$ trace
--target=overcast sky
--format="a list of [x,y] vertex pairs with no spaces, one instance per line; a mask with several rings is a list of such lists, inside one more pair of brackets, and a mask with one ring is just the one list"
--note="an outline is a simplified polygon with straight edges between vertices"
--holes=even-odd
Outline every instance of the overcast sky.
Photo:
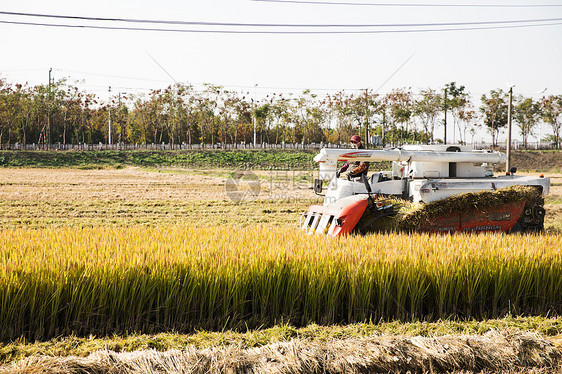
[[[71,81],[80,80],[82,88],[107,98],[107,87],[111,85],[114,92],[140,92],[169,85],[175,81],[194,84],[213,83],[236,91],[248,91],[259,97],[270,93],[298,92],[308,88],[321,95],[328,91],[370,88],[384,94],[394,88],[410,87],[415,91],[428,87],[440,89],[448,82],[455,81],[468,89],[476,99],[493,89],[514,86],[514,93],[537,98],[545,94],[562,94],[562,1],[544,0],[403,0],[399,2],[388,0],[316,0],[340,4],[242,0],[161,0],[157,2],[145,0],[98,0],[94,2],[73,1],[3,0],[0,4],[0,11],[52,15],[173,21],[261,24],[356,25],[467,23],[497,21],[550,20],[541,22],[427,26],[359,27],[293,27],[146,24],[130,22],[95,21],[0,14],[0,32],[2,43],[0,76],[11,82],[48,83],[48,68],[53,68],[55,79],[70,77]],[[117,30],[39,26],[3,23],[1,21],[111,27],[161,28],[190,30],[198,32],[177,32]],[[327,34],[268,34],[212,33],[207,31],[290,31],[361,31],[378,31],[373,33]],[[409,32],[413,30],[472,28],[495,27],[481,30]],[[399,7],[367,5],[367,4],[425,4],[433,6]],[[559,6],[514,6],[513,5],[555,5]],[[531,27],[497,28],[514,25]],[[436,5],[455,4],[451,8]],[[468,7],[459,5],[484,5]]]

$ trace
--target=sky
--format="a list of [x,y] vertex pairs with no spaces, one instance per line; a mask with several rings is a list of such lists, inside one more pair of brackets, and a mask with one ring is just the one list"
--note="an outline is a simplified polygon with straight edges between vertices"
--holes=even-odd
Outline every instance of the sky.
[[[83,20],[0,14],[0,34],[2,42],[0,77],[14,83],[47,84],[50,67],[55,79],[66,78],[105,99],[109,94],[107,87],[112,86],[112,93],[138,93],[180,82],[200,87],[204,83],[216,84],[260,98],[271,93],[298,93],[308,88],[318,95],[345,89],[349,93],[366,88],[383,95],[395,88],[409,87],[415,92],[427,88],[441,89],[448,81],[464,85],[478,104],[481,95],[498,88],[506,91],[513,85],[514,94],[538,98],[544,95],[562,94],[562,0],[351,0],[198,0],[161,0],[157,2],[145,0],[98,0],[94,2],[57,0],[1,0],[0,11],[46,15],[194,22],[261,24],[262,26],[188,25]],[[184,29],[198,32],[174,32],[57,27],[15,24],[2,22],[40,23],[107,27]],[[550,20],[519,23],[503,23],[471,25],[411,26],[415,24],[494,22],[495,21]],[[355,33],[305,34],[301,31],[351,31]],[[348,25],[344,27],[295,27],[302,25]],[[390,24],[410,26],[358,27],[353,25],[386,25]],[[274,34],[254,33],[264,31],[274,32],[287,31],[293,34]],[[388,6],[388,4],[420,4],[425,6]],[[456,29],[452,31],[420,31],[418,30]],[[458,30],[459,27],[488,29]],[[294,25],[290,26],[263,26],[271,24]]]

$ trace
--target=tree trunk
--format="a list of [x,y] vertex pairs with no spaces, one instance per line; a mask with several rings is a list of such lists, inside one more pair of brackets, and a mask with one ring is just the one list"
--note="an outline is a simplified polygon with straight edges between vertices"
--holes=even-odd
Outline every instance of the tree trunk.
[[23,126],[22,132],[23,148],[25,151],[26,139],[26,131],[27,117],[26,119]]
[[67,121],[67,113],[65,109],[65,112],[63,122],[64,125],[63,130],[63,144],[66,144],[66,139]]
[[555,149],[560,149],[560,125],[556,119],[555,119],[553,124],[552,127],[552,132],[554,135],[554,146],[557,148]]
[[492,147],[495,148],[495,128],[493,122],[492,124],[492,132],[491,130],[492,138]]
[[144,123],[144,119],[142,119],[143,121],[143,131],[145,147],[146,148],[148,138],[147,140],[147,127],[145,121]]

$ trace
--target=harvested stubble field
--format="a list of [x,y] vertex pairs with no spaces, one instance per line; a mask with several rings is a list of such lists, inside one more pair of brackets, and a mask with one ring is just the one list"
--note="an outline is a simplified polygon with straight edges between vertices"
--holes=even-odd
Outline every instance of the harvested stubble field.
[[236,226],[259,223],[295,226],[299,219],[299,213],[318,200],[304,179],[310,173],[274,172],[255,172],[263,179],[258,198],[237,203],[229,199],[225,191],[225,180],[233,173],[226,171],[198,171],[175,169],[150,170],[137,168],[97,170],[61,169],[0,169],[0,224],[4,227],[27,227],[32,228],[61,227],[153,225],[181,224],[198,226],[231,225]]
[[[260,195],[239,203],[232,201],[225,192],[225,182],[234,172],[224,170],[149,169],[133,168],[96,170],[21,168],[0,168],[0,223],[3,228],[30,228],[99,226],[164,225],[175,223],[203,226],[220,224],[237,226],[258,223],[269,225],[296,227],[299,220],[299,213],[306,210],[311,204],[321,202],[311,189],[311,171],[255,171],[261,182]],[[547,175],[551,178],[551,194],[545,198],[547,214],[545,221],[546,232],[562,232],[562,174]]]
[[[0,313],[3,326],[2,362],[6,363],[31,355],[37,358],[20,362],[21,372],[41,372],[41,367],[68,373],[83,367],[85,361],[43,361],[35,355],[45,354],[62,341],[68,348],[67,354],[86,356],[101,347],[72,351],[74,337],[59,338],[71,333],[83,336],[176,331],[175,337],[198,329],[221,330],[232,328],[240,331],[277,324],[304,326],[313,323],[325,324],[388,320],[433,320],[447,318],[461,321],[522,314],[554,316],[562,309],[562,175],[553,176],[551,194],[546,200],[547,234],[535,236],[408,236],[392,234],[335,240],[305,237],[297,229],[300,213],[316,200],[305,173],[256,171],[262,183],[259,196],[236,204],[225,193],[225,182],[231,172],[126,168],[115,170],[43,169],[0,169],[1,281]],[[205,357],[224,366],[213,367],[218,372],[230,368],[258,372],[266,368],[262,366],[230,366],[216,357],[237,357],[248,365],[256,359],[268,360],[272,357],[239,351],[205,353],[189,351],[182,356]],[[559,318],[545,318],[541,323],[552,327],[541,330],[523,318],[509,326],[507,331],[533,330],[541,333],[531,345],[552,344],[545,336],[560,334]],[[119,348],[108,343],[102,346],[127,351],[143,348],[179,348],[149,335],[140,335],[145,344]],[[459,366],[428,366],[434,357],[419,366],[391,366],[387,370],[459,370]],[[335,368],[336,362],[284,366],[285,372],[316,372],[311,368]],[[471,370],[525,369],[525,364],[506,358],[506,366],[464,366]],[[359,372],[374,371],[373,356],[340,368]],[[248,347],[255,347],[300,337],[296,335],[275,335]],[[555,343],[552,359],[537,365],[547,372],[554,370],[559,361]],[[103,351],[88,372],[107,372]],[[124,372],[144,372],[138,363],[120,365]],[[151,370],[167,366],[151,353]],[[340,355],[329,346],[317,345],[309,349]],[[21,337],[46,343],[26,344],[12,340]],[[356,333],[347,338],[368,338],[373,335]],[[282,350],[303,346],[298,341]],[[5,366],[6,371],[19,371],[16,366]],[[138,360],[130,355],[116,360]],[[219,344],[240,344],[227,339]],[[263,349],[277,353],[278,346]],[[213,369],[202,365],[199,372]],[[406,334],[397,326],[395,332]]]

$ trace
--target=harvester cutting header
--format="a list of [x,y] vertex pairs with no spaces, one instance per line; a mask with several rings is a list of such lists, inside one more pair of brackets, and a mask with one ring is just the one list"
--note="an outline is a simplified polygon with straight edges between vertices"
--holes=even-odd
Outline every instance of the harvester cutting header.
[[[324,181],[329,181],[322,206],[313,205],[305,215],[302,228],[311,233],[324,233],[335,236],[384,230],[389,227],[411,231],[442,232],[471,231],[496,231],[513,232],[542,231],[544,222],[543,195],[549,194],[550,180],[541,175],[537,177],[515,175],[516,169],[512,168],[505,176],[494,177],[493,167],[506,161],[506,155],[496,151],[475,151],[466,146],[434,145],[430,146],[416,145],[393,149],[377,150],[355,149],[335,149],[323,148],[314,159],[320,165],[319,178],[315,180],[315,192],[321,195]],[[349,180],[338,178],[338,161],[357,162],[369,162],[392,161],[392,170],[354,176],[348,173]],[[406,214],[399,214],[398,204],[420,203],[417,209],[412,209]],[[389,226],[389,219],[395,223]]]

